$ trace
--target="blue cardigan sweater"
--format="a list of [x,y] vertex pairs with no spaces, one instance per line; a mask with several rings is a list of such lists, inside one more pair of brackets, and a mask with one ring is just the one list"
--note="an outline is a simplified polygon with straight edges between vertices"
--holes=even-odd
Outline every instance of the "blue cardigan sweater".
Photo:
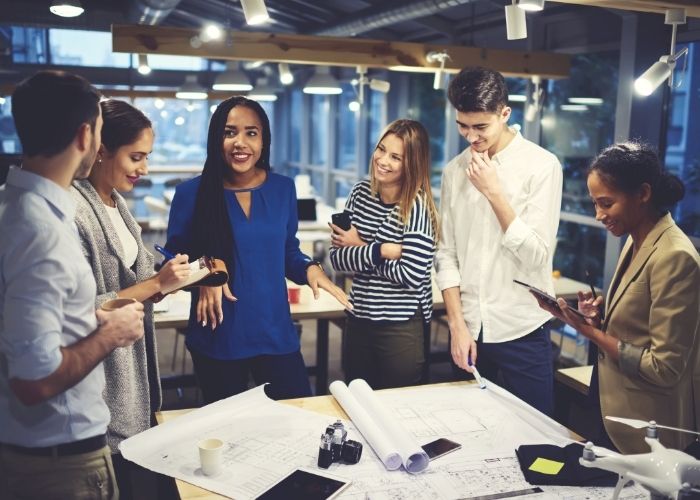
[[[233,270],[233,282],[228,283],[238,302],[232,302],[223,298],[223,322],[212,332],[210,326],[203,327],[196,322],[195,308],[198,301],[198,289],[193,290],[189,323],[186,341],[188,348],[212,358],[224,360],[243,359],[265,354],[288,354],[300,349],[299,339],[292,321],[287,296],[285,276],[298,284],[306,284],[306,268],[311,259],[301,252],[296,234],[298,225],[295,185],[290,178],[268,172],[268,177],[260,186],[251,190],[250,218],[246,218],[233,190],[225,190],[225,199],[235,241],[235,262],[226,262],[228,268]],[[186,253],[190,247],[194,208],[200,180],[199,176],[179,185],[171,205],[166,246],[172,253]]]

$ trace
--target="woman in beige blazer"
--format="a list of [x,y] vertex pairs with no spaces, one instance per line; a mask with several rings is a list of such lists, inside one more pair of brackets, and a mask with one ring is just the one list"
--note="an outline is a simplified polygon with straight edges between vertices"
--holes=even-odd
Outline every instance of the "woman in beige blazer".
[[[599,379],[602,415],[633,418],[698,431],[700,427],[700,258],[692,243],[675,223],[668,209],[684,197],[684,187],[679,179],[663,170],[656,154],[649,146],[635,143],[620,143],[607,148],[594,161],[588,173],[588,188],[596,210],[596,216],[614,236],[629,235],[622,251],[607,295],[604,320],[596,313],[603,297],[593,300],[590,292],[579,292],[579,308],[590,318],[584,321],[569,311],[565,301],[559,299],[560,309],[554,309],[541,302],[540,306],[579,331],[599,347]],[[624,453],[640,453],[650,451],[643,439],[645,432],[605,419],[605,427],[614,444]],[[660,441],[670,447],[682,449],[694,439],[689,435],[661,429]]]

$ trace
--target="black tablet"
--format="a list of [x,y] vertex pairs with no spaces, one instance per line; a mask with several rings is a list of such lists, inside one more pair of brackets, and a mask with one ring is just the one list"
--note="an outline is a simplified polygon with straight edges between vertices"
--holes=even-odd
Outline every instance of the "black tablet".
[[351,483],[342,478],[303,469],[297,469],[277,483],[258,497],[258,500],[329,500],[334,498]]
[[[560,308],[556,298],[541,290],[535,287],[523,282],[514,279],[513,281],[517,284],[523,286],[553,308]],[[586,319],[585,315],[575,307],[569,306],[569,310],[573,313],[584,319]]]

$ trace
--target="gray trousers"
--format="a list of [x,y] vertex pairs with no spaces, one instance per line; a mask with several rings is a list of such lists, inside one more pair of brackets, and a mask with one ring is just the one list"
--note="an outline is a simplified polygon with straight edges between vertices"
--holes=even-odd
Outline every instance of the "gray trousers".
[[424,343],[425,326],[422,316],[418,315],[406,321],[377,321],[358,319],[351,316],[347,319],[345,333],[344,367],[347,381],[357,378],[364,378],[373,389],[380,389],[416,385],[421,382],[425,360]]
[[53,457],[49,456],[35,456],[19,453],[0,445],[0,498],[4,500],[69,500],[118,500],[119,494],[111,459],[109,446],[92,452],[68,456]]

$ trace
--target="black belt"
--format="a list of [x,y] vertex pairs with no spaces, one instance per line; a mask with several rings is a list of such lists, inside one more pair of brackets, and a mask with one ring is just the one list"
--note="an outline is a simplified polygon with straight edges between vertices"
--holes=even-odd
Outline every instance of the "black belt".
[[106,435],[101,435],[69,443],[46,447],[26,447],[9,444],[0,445],[16,453],[35,456],[68,456],[91,452],[98,450],[106,446]]

